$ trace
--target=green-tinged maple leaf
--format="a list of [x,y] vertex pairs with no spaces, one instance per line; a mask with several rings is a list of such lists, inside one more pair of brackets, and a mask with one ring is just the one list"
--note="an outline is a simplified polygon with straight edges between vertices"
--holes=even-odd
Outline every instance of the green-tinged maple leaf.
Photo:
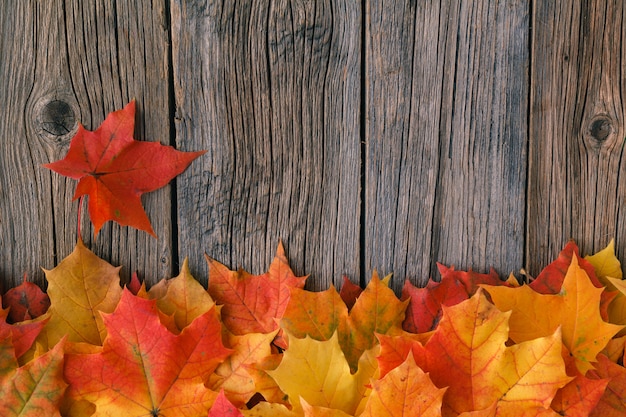
[[257,392],[263,389],[255,384],[255,380],[249,372],[249,368],[254,368],[271,355],[271,343],[278,331],[266,334],[252,333],[239,336],[227,332],[225,336],[229,348],[233,349],[233,353],[222,363],[217,368],[205,385],[214,391],[224,390],[230,402],[241,409],[253,396]]
[[542,295],[525,286],[517,288],[493,287],[485,286],[496,306],[503,311],[511,311],[510,329],[510,337],[517,343],[553,333],[561,325],[564,344],[575,359],[577,368],[583,374],[592,367],[591,363],[608,342],[622,327],[607,323],[601,318],[599,309],[602,289],[594,286],[586,272],[578,263],[578,258],[573,256],[569,267],[565,275],[559,295]]
[[564,387],[558,390],[552,402],[551,408],[557,412],[560,416],[568,416],[573,417],[588,416],[597,404],[603,395],[609,380],[605,379],[591,379],[578,375]]
[[221,390],[218,395],[215,401],[208,414],[208,417],[243,417],[243,414],[229,401],[225,395],[223,390]]
[[0,341],[0,415],[4,417],[19,416],[60,416],[59,409],[64,392],[67,386],[63,378],[63,342],[58,343],[54,348],[19,368],[10,336]]
[[45,327],[48,346],[56,343],[63,337],[67,335],[67,340],[71,342],[84,342],[96,345],[101,345],[106,333],[100,313],[109,313],[114,310],[120,298],[122,292],[119,275],[120,267],[114,267],[97,256],[84,246],[83,242],[79,239],[73,252],[52,270],[44,270],[48,285],[48,294],[51,300],[50,315],[50,320]]
[[123,109],[110,113],[99,128],[92,132],[87,130],[80,124],[65,158],[44,166],[62,175],[79,180],[74,197],[76,199],[84,195],[89,195],[89,213],[94,226],[94,232],[96,236],[106,221],[113,220],[124,226],[131,226],[156,236],[141,203],[140,195],[165,186],[171,179],[183,172],[192,161],[206,151],[182,152],[156,142],[142,142],[134,140],[135,104],[134,99]]
[[442,415],[441,409],[442,401],[446,388],[439,389],[432,382],[429,377],[417,366],[411,353],[409,353],[407,359],[400,365],[385,375],[382,379],[372,381],[373,388],[361,417],[390,417],[410,415],[426,417],[436,417]]
[[165,328],[158,318],[156,302],[135,296],[125,289],[118,305],[113,313],[104,315],[104,322],[108,333],[100,353],[92,354],[70,354],[66,356],[65,376],[69,382],[68,395],[74,401],[86,400],[96,405],[97,415],[128,416],[171,415],[197,416],[206,415],[218,394],[204,387],[204,381],[231,352],[222,345],[221,326],[214,308],[199,316],[178,335],[173,334]]
[[[173,315],[177,327],[180,331],[189,324],[197,317],[203,314],[214,306],[213,300],[198,281],[193,277],[189,269],[188,260],[185,258],[180,273],[177,277],[167,280],[160,281],[165,290],[163,294],[157,294],[157,291],[148,291],[149,298],[154,296],[157,301],[157,306],[161,311],[167,315]],[[160,286],[154,286],[160,289]]]
[[572,380],[565,374],[565,366],[561,353],[562,345],[560,331],[550,336],[507,347],[509,313],[503,313],[494,307],[480,290],[472,298],[452,307],[444,307],[443,318],[432,336],[424,346],[420,344],[414,345],[412,351],[418,366],[428,373],[437,387],[449,387],[444,396],[442,411],[444,416],[455,416],[463,412],[489,409],[497,401],[498,415],[527,415],[548,409],[557,390]]
[[8,321],[15,323],[36,318],[46,313],[50,305],[50,300],[47,294],[42,291],[38,285],[27,281],[27,277],[25,274],[23,281],[19,286],[9,289],[2,298],[2,306],[9,309]]
[[320,292],[312,292],[297,288],[292,288],[289,302],[280,323],[282,328],[288,330],[290,334],[298,338],[303,338],[307,335],[316,340],[329,340],[338,328],[342,322],[346,321],[348,317],[348,309],[344,302],[332,285],[328,290]]
[[600,400],[589,416],[592,417],[622,417],[626,415],[626,368],[612,362],[603,355],[599,355],[594,369],[590,370],[587,375],[589,378],[604,379],[610,380]]
[[341,410],[352,415],[356,410],[361,400],[364,391],[360,384],[362,377],[350,373],[350,367],[338,343],[337,336],[333,335],[328,341],[317,341],[307,337],[303,339],[289,337],[289,348],[285,353],[282,361],[276,370],[268,372],[276,381],[280,387],[289,397],[290,402],[295,412],[301,412],[300,398],[304,399],[310,405]]
[[340,344],[352,371],[356,371],[359,359],[364,351],[370,349],[377,343],[376,334],[396,334],[402,332],[402,323],[405,317],[405,312],[408,301],[400,301],[388,286],[390,276],[381,281],[375,271],[369,283],[357,300],[349,315],[348,319],[342,322],[338,332]]
[[296,277],[289,266],[282,243],[278,247],[276,255],[267,272],[261,275],[252,275],[242,270],[233,271],[218,262],[207,257],[209,268],[209,286],[208,291],[211,296],[218,304],[223,305],[221,312],[222,321],[231,333],[241,335],[247,333],[270,333],[278,328],[277,320],[281,319],[289,301],[291,287],[303,288],[306,277]]
[[403,323],[404,330],[413,333],[424,333],[433,330],[436,326],[441,318],[442,310],[443,305],[449,306],[454,305],[470,297],[469,296],[465,285],[460,281],[454,278],[456,274],[450,273],[444,273],[441,282],[436,282],[431,279],[425,288],[418,288],[412,285],[407,279],[402,290],[402,300],[410,300],[406,312],[406,317]]

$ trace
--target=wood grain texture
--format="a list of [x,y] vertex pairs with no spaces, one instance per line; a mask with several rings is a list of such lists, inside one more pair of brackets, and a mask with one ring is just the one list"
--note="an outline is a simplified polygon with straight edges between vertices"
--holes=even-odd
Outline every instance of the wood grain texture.
[[555,257],[566,242],[572,237],[580,245],[582,254],[592,253],[606,246],[611,238],[615,237],[618,257],[623,260],[626,253],[626,226],[624,209],[620,208],[626,198],[626,166],[623,162],[626,112],[624,105],[626,94],[626,9],[622,0],[573,0],[561,2],[539,1],[535,3],[533,19],[530,132],[529,162],[527,268],[535,276],[545,264]]
[[185,255],[195,276],[205,284],[207,271],[203,252],[233,268],[265,272],[282,238],[296,274],[310,273],[309,289],[324,289],[347,273],[355,281],[368,282],[372,270],[396,274],[392,285],[397,292],[406,277],[419,284],[436,275],[436,262],[484,271],[493,265],[502,275],[525,266],[533,276],[554,257],[570,237],[576,239],[584,254],[599,250],[614,236],[620,259],[626,258],[625,174],[626,8],[621,0],[539,1],[522,0],[460,1],[291,0],[215,2],[173,0],[135,1],[31,0],[0,8],[0,136],[0,278],[6,289],[19,283],[24,272],[43,285],[42,267],[51,268],[72,251],[75,242],[77,203],[71,201],[76,184],[40,167],[63,156],[79,121],[94,130],[109,113],[136,97],[139,105],[135,138],[174,144],[181,150],[208,150],[176,183],[142,198],[158,237],[108,223],[94,243],[88,220],[83,218],[84,240],[99,256],[122,268],[124,279],[135,269],[149,284],[176,273]]
[[[40,165],[63,157],[79,121],[93,131],[109,112],[121,108],[134,97],[139,103],[136,138],[170,143],[169,113],[168,20],[163,1],[152,2],[150,9],[141,1],[90,2],[53,0],[16,2],[16,7],[3,7],[0,13],[0,99],[5,105],[0,124],[0,160],[3,168],[0,192],[0,274],[7,287],[20,282],[24,271],[35,281],[44,284],[40,267],[51,268],[71,252],[76,241],[77,203],[71,201],[76,183],[44,169]],[[159,239],[155,239],[142,232],[110,225],[105,226],[95,242],[91,242],[92,231],[85,217],[82,236],[95,253],[114,264],[123,265],[122,275],[127,278],[134,269],[150,283],[172,274],[171,192],[166,188],[147,196],[143,201]]]
[[370,1],[367,8],[366,45],[367,90],[365,228],[365,268],[368,274],[373,268],[385,273],[394,271],[394,288],[398,291],[406,277],[423,284],[436,271],[435,262],[486,271],[491,265],[504,274],[518,269],[523,263],[527,128],[529,1],[455,2]]
[[192,270],[201,281],[205,279],[207,269],[201,251],[232,268],[242,267],[254,273],[266,272],[281,238],[296,274],[312,274],[307,288],[326,289],[331,282],[339,282],[344,272],[359,277],[360,107],[360,74],[361,10],[359,2],[349,0],[305,2],[281,0],[277,1],[208,2],[176,1],[172,4],[174,78],[176,102],[176,139],[180,149],[207,149],[208,153],[181,176],[178,182],[178,220],[181,255],[189,257]]

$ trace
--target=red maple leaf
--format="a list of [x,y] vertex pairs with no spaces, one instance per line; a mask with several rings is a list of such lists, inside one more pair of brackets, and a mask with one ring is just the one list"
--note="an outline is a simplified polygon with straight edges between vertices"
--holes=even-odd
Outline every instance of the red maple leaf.
[[217,394],[205,387],[204,382],[231,353],[222,343],[221,328],[216,307],[212,308],[197,318],[177,335],[173,334],[161,323],[155,300],[147,300],[133,295],[126,288],[114,313],[102,315],[107,333],[102,349],[94,353],[72,353],[65,356],[65,378],[70,385],[66,396],[73,402],[91,401],[96,406],[97,414],[113,416],[122,415],[132,416],[165,415],[188,416],[206,415]]
[[10,308],[8,318],[11,323],[14,323],[32,319],[43,315],[48,309],[50,305],[50,300],[47,294],[42,291],[36,284],[27,281],[27,277],[25,273],[22,284],[9,290],[2,298],[2,306],[5,308]]
[[89,213],[97,234],[105,222],[112,219],[122,225],[132,226],[156,236],[141,203],[141,194],[155,190],[164,186],[173,178],[183,172],[190,163],[206,151],[190,152],[182,152],[156,142],[141,142],[133,139],[135,112],[135,101],[133,100],[123,109],[110,113],[100,127],[92,132],[87,130],[80,124],[77,132],[70,144],[69,152],[63,159],[44,166],[62,175],[79,180],[73,200],[85,195],[89,195]]

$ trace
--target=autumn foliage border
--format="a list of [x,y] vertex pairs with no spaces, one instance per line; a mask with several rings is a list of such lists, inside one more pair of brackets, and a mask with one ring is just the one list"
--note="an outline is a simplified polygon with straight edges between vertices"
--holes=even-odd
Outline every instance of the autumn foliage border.
[[[0,327],[0,416],[262,416],[353,417],[386,416],[626,416],[626,285],[612,242],[599,253],[582,258],[575,243],[569,241],[557,258],[536,277],[500,277],[493,271],[485,274],[439,265],[440,279],[419,288],[406,281],[399,299],[389,287],[390,276],[381,279],[375,272],[365,289],[345,279],[341,288],[317,292],[304,290],[306,278],[294,276],[281,243],[267,272],[260,275],[232,269],[208,257],[209,283],[205,289],[191,274],[186,260],[178,276],[147,287],[134,274],[128,286],[120,285],[119,269],[89,251],[79,234],[74,251],[51,270],[45,270],[47,294],[29,280],[3,294]],[[203,152],[185,152],[133,139],[135,102],[110,115],[94,133],[80,127],[65,158],[46,166],[79,181],[75,199],[89,194],[89,210],[95,233],[110,219],[155,234],[139,200],[141,194],[163,186]]]

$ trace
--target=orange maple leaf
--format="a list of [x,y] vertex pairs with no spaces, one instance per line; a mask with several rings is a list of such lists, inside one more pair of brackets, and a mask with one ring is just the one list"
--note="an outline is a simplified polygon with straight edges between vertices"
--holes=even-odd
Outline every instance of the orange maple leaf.
[[281,319],[289,301],[291,287],[303,288],[307,277],[296,277],[289,266],[282,243],[279,243],[276,255],[267,272],[261,275],[252,275],[243,270],[233,271],[220,263],[206,256],[209,267],[209,284],[208,291],[211,296],[218,304],[223,305],[221,312],[222,321],[231,333],[238,335],[249,333],[270,333],[278,328],[277,320]]
[[594,369],[590,370],[586,375],[591,378],[604,379],[610,380],[606,390],[596,406],[590,414],[590,417],[621,417],[626,415],[626,368],[612,362],[603,355],[599,355]]
[[299,338],[303,338],[307,335],[316,340],[329,340],[342,323],[348,318],[348,308],[332,284],[329,289],[321,292],[312,292],[297,288],[291,288],[290,299],[280,324],[282,328],[288,330],[290,334]]
[[155,142],[141,142],[133,139],[135,116],[135,101],[133,100],[123,109],[110,113],[100,127],[93,131],[88,131],[80,123],[77,132],[71,142],[67,155],[63,159],[44,166],[62,175],[79,180],[74,196],[74,200],[84,195],[89,195],[89,213],[94,226],[94,233],[96,236],[106,221],[113,220],[124,226],[128,225],[147,232],[152,235],[156,236],[141,203],[141,194],[155,190],[164,186],[173,178],[183,172],[191,162],[206,151],[190,152],[182,152]]
[[416,365],[413,355],[409,353],[407,359],[400,365],[379,380],[372,381],[372,391],[369,397],[364,411],[359,417],[390,417],[408,415],[413,415],[427,417],[436,417],[442,415],[441,409],[442,401],[446,388],[439,389],[432,382],[427,374]]
[[253,396],[257,392],[263,391],[263,387],[256,384],[255,379],[251,374],[250,368],[254,369],[271,355],[271,343],[278,331],[266,334],[252,333],[238,336],[228,333],[224,334],[228,347],[233,349],[233,353],[222,363],[215,370],[206,383],[207,387],[215,391],[223,390],[231,402],[238,407],[243,407]]
[[590,379],[580,375],[559,390],[552,401],[551,408],[557,412],[560,416],[579,417],[588,416],[591,411],[595,408],[603,395],[609,381],[608,379]]
[[231,352],[222,345],[221,327],[214,308],[199,316],[178,335],[174,335],[161,324],[157,313],[156,302],[135,296],[125,289],[118,305],[113,314],[103,314],[108,333],[100,353],[86,354],[70,354],[66,356],[65,376],[70,384],[67,395],[74,401],[86,400],[96,405],[97,413],[104,415],[121,415],[134,416],[157,415],[161,412],[175,415],[206,414],[218,394],[204,387],[204,381]]
[[188,325],[197,317],[209,310],[215,304],[211,297],[197,280],[192,275],[189,268],[187,259],[185,259],[178,276],[173,278],[161,281],[151,288],[147,294],[149,298],[157,300],[157,306],[165,315],[173,317],[178,330],[181,330]]
[[485,410],[497,403],[498,414],[509,415],[514,411],[521,415],[533,415],[551,411],[550,404],[557,390],[572,380],[565,374],[565,366],[561,353],[562,346],[560,331],[550,336],[507,347],[509,313],[502,313],[489,302],[480,289],[473,297],[452,307],[444,307],[443,319],[425,346],[415,342],[411,350],[417,363],[430,377],[437,387],[449,387],[444,396],[442,409],[444,416],[455,416],[464,412]]

